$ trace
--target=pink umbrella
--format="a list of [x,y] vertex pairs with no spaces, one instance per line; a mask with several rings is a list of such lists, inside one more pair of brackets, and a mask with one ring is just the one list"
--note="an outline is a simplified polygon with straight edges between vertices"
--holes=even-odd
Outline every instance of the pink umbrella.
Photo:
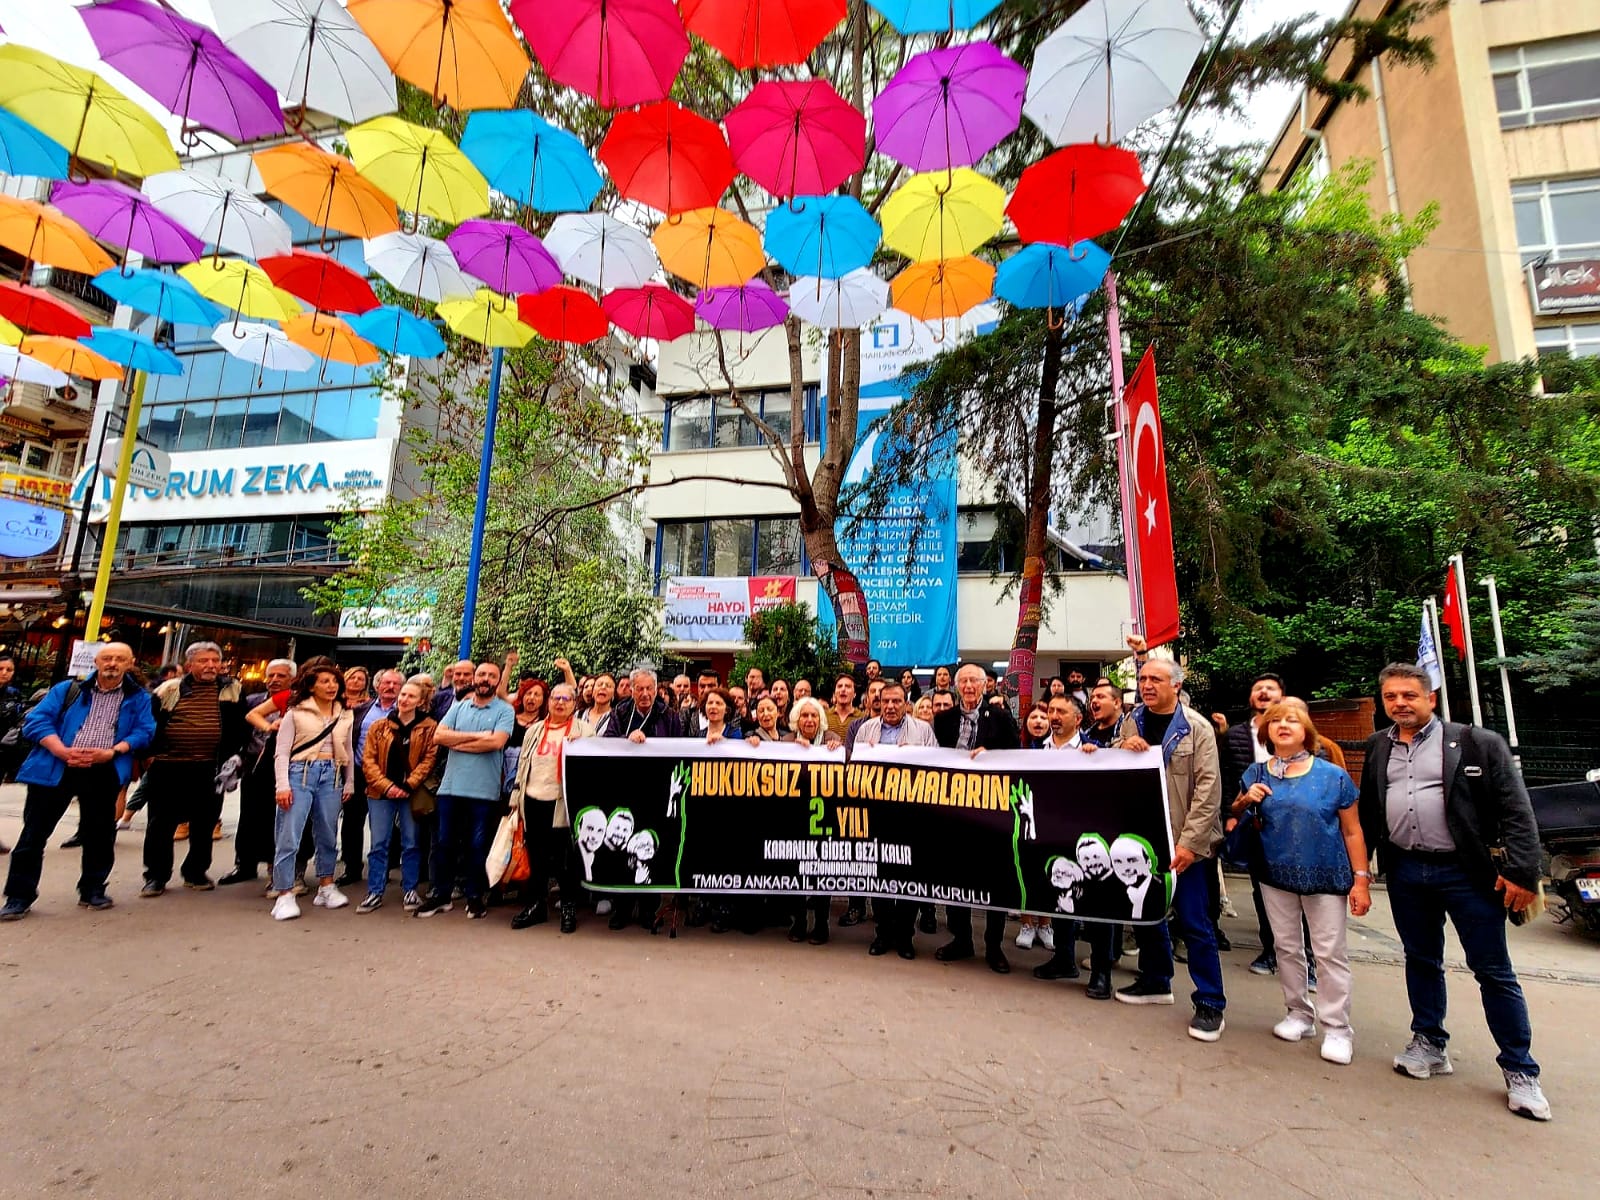
[[596,99],[603,107],[620,108],[665,99],[689,50],[688,38],[672,0],[511,0],[511,13],[549,77]]
[[828,82],[763,81],[755,86],[744,100],[728,113],[724,121],[736,168],[779,198],[830,193],[863,166],[865,151],[866,122],[864,116],[845,101]]
[[537,236],[512,222],[475,219],[463,223],[445,239],[457,262],[464,271],[480,280],[493,290],[502,293],[539,293],[562,282],[562,269]]
[[144,194],[116,181],[96,181],[85,183],[62,181],[53,186],[52,202],[57,209],[71,217],[101,242],[140,253],[147,261],[158,263],[189,263],[197,261],[204,251],[203,243],[182,226],[163,212]]
[[638,337],[670,341],[694,331],[695,314],[688,302],[663,285],[651,283],[638,288],[615,289],[603,298],[603,309],[613,324]]

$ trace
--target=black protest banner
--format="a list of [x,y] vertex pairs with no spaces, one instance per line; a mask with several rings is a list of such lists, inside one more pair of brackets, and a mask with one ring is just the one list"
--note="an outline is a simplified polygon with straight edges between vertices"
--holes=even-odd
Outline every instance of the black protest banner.
[[619,739],[582,739],[565,747],[563,782],[585,881],[597,891],[860,895],[995,908],[1088,920],[1152,923],[1162,919],[1172,895],[1171,839],[1160,751],[1006,751],[970,757],[964,752],[922,748],[860,747],[851,756],[793,744],[657,739],[639,745]]

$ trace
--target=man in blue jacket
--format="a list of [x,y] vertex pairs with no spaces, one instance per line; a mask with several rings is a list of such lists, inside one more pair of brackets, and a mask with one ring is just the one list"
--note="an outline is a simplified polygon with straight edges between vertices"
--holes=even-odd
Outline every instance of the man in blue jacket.
[[108,642],[97,651],[95,674],[85,681],[67,680],[57,683],[23,721],[23,736],[34,744],[17,777],[28,786],[22,834],[11,858],[0,921],[21,920],[36,900],[45,846],[72,799],[79,800],[82,865],[78,886],[81,906],[101,911],[113,907],[105,889],[114,860],[116,798],[131,776],[134,755],[149,746],[157,730],[149,693],[128,674],[134,660],[130,646]]

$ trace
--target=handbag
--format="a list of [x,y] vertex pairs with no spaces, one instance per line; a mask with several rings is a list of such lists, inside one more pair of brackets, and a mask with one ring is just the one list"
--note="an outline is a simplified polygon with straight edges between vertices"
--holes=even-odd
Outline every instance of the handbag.
[[1223,842],[1222,855],[1224,861],[1245,867],[1254,876],[1260,876],[1265,865],[1263,844],[1261,838],[1261,820],[1258,806],[1252,804],[1242,812],[1236,821],[1232,830],[1228,831]]
[[436,811],[436,785],[434,780],[430,779],[417,785],[413,790],[410,797],[410,807],[414,817],[423,817],[431,815]]
[[501,819],[484,864],[489,887],[498,886],[506,876],[513,858],[513,848],[521,821],[520,813],[512,811]]
[[521,883],[529,880],[532,875],[531,862],[526,843],[526,826],[519,813],[513,835],[510,860],[502,877],[501,883]]

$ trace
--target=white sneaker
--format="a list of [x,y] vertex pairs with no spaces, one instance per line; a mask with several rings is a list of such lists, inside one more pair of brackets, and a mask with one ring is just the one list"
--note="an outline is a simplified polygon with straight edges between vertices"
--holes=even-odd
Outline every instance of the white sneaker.
[[1353,1055],[1353,1034],[1348,1030],[1326,1032],[1320,1048],[1320,1056],[1324,1060],[1337,1065],[1350,1065]]
[[1055,945],[1052,927],[1047,924],[1036,927],[1036,934],[1038,945],[1047,951],[1054,952]]
[[301,914],[300,908],[292,892],[284,892],[277,897],[272,910],[273,919],[279,921],[286,921],[298,918]]
[[1275,1037],[1288,1042],[1296,1042],[1315,1035],[1315,1022],[1301,1013],[1290,1013],[1277,1023],[1272,1030]]
[[1033,947],[1035,940],[1035,928],[1031,925],[1025,925],[1020,928],[1015,940],[1016,947],[1023,949],[1029,949]]
[[1547,1121],[1552,1119],[1551,1110],[1536,1076],[1502,1070],[1507,1085],[1508,1107],[1511,1112],[1532,1120]]
[[348,897],[333,884],[320,885],[313,901],[314,905],[334,909],[341,908],[349,904]]

